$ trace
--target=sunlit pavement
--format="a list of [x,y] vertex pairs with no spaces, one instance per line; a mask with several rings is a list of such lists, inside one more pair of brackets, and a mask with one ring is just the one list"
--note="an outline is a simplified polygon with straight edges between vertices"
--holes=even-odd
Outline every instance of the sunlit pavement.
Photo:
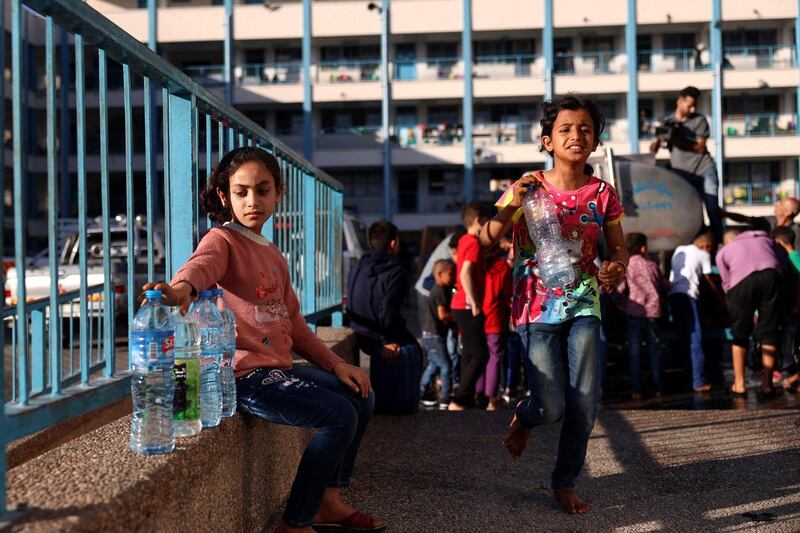
[[554,531],[674,532],[715,531],[800,531],[800,412],[783,410],[735,411],[638,410],[602,410],[589,445],[586,469],[578,484],[580,492],[594,507],[585,516],[567,516],[556,507],[548,489],[560,425],[535,429],[526,453],[517,461],[512,460],[500,442],[512,413],[507,410],[493,412],[473,411],[458,413],[429,411],[403,417],[375,416],[363,442],[353,484],[348,496],[357,506],[388,521],[391,531],[513,532]]

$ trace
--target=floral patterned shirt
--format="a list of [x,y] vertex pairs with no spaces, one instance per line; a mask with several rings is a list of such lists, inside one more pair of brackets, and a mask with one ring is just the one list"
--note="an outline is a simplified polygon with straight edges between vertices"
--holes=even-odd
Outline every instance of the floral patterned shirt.
[[299,303],[291,285],[287,263],[279,249],[263,237],[238,224],[228,223],[224,227],[211,229],[202,239],[194,253],[171,280],[171,284],[183,281],[190,283],[197,291],[218,286],[223,289],[225,302],[235,315],[237,328],[236,352],[234,360],[234,368],[237,378],[259,368],[289,369],[292,365],[292,351],[329,372],[342,360],[314,335],[307,325],[300,311]]
[[[539,183],[550,193],[559,209],[559,218],[569,254],[576,272],[576,282],[569,286],[550,290],[545,287],[539,277],[536,248],[529,234],[521,208],[516,211],[513,217],[513,244],[514,248],[513,291],[511,319],[514,326],[535,323],[558,324],[579,316],[600,316],[600,301],[595,260],[598,254],[598,240],[605,224],[618,224],[623,217],[622,207],[616,192],[612,186],[592,175],[587,184],[575,191],[566,191],[555,188],[538,172]],[[513,193],[509,187],[495,205],[501,209],[510,203]]]

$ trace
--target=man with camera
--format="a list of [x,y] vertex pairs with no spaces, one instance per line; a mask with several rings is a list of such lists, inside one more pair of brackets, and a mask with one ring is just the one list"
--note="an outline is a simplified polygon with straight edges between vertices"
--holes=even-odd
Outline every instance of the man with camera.
[[696,87],[689,86],[680,91],[673,114],[665,118],[661,125],[656,127],[656,138],[650,146],[650,151],[655,154],[659,148],[664,147],[670,151],[671,168],[690,182],[697,190],[705,204],[710,224],[716,243],[721,242],[723,228],[722,215],[718,201],[718,177],[715,164],[706,147],[706,143],[710,133],[709,125],[705,116],[695,111],[701,94]]

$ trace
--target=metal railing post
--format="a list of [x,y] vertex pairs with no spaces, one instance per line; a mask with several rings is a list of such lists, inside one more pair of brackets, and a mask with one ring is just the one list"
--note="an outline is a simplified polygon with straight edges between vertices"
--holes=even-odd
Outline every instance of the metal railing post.
[[169,108],[169,146],[168,161],[164,162],[169,169],[169,181],[166,185],[169,191],[171,203],[169,227],[172,231],[166,238],[170,248],[171,262],[168,273],[170,277],[174,276],[180,266],[184,264],[192,254],[195,246],[196,220],[193,216],[198,195],[193,186],[194,167],[195,163],[192,156],[192,140],[196,132],[195,124],[192,118],[192,108],[191,101],[170,93],[168,102]]

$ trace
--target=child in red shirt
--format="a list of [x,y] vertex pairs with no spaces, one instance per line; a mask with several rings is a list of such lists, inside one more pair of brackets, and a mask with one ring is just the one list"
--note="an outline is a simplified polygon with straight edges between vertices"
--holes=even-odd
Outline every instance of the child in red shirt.
[[504,238],[497,247],[487,253],[487,258],[484,288],[484,298],[482,308],[485,318],[484,327],[489,353],[489,360],[486,365],[484,374],[478,380],[476,390],[478,394],[485,394],[488,400],[487,410],[492,411],[499,407],[498,388],[501,363],[505,355],[512,294],[512,271],[505,256],[511,246],[510,240]]

